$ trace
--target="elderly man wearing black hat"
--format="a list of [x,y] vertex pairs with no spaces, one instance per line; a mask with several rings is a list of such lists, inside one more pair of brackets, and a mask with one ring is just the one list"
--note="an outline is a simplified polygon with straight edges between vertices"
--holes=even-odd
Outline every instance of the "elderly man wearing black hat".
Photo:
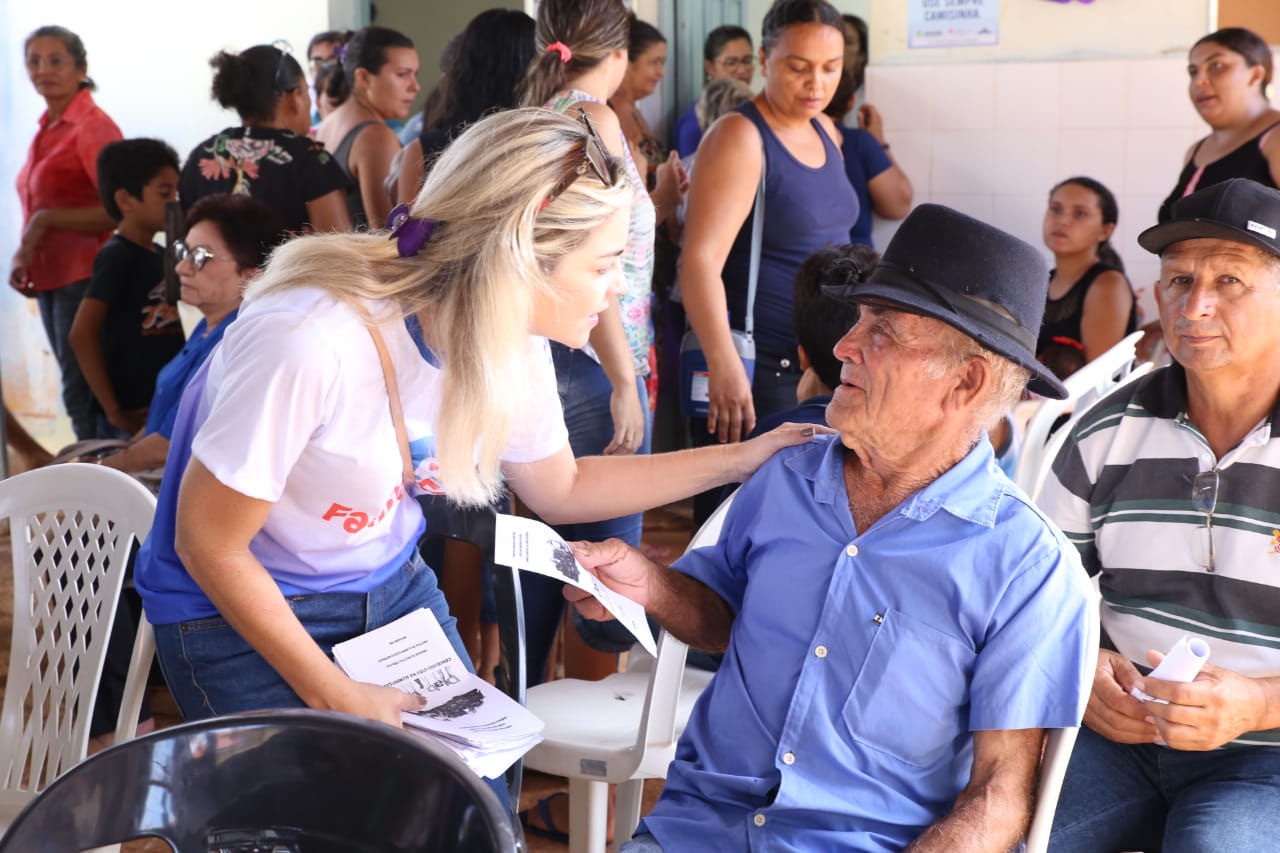
[[[721,668],[693,711],[657,805],[624,851],[865,850],[1008,851],[1027,829],[1044,728],[1077,725],[1086,699],[1086,578],[1066,540],[999,471],[984,435],[1028,385],[1059,396],[1065,390],[1033,357],[1048,276],[1038,251],[998,230],[939,205],[921,205],[905,220],[867,281],[839,294],[860,304],[861,317],[834,350],[844,365],[826,419],[838,434],[776,455],[738,491],[717,545],[688,553],[672,568],[659,566],[617,541],[577,545],[579,559],[612,587],[642,602],[669,631],[700,649],[727,650]],[[578,601],[584,616],[602,615],[596,601]]]
[[[1265,851],[1280,848],[1280,490],[1280,239],[1280,192],[1239,178],[1209,187],[1174,203],[1171,220],[1141,233],[1138,243],[1161,258],[1156,292],[1164,338],[1174,363],[1117,390],[1082,417],[1056,461],[1040,503],[1079,549],[1088,573],[1101,577],[1103,644],[1095,682],[1056,814],[1051,851]],[[1143,675],[1187,636],[1205,641],[1209,661],[1190,684]]]

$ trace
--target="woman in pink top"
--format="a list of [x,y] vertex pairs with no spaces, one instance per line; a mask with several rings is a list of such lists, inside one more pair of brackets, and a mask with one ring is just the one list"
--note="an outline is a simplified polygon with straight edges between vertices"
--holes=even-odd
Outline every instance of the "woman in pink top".
[[24,42],[26,68],[33,85],[48,105],[16,182],[23,212],[24,230],[20,245],[11,262],[10,284],[26,296],[37,298],[45,330],[62,374],[62,397],[77,439],[88,439],[96,435],[92,396],[67,340],[70,327],[89,280],[94,257],[115,226],[99,199],[96,172],[97,153],[108,143],[123,137],[115,123],[96,105],[90,93],[94,86],[87,73],[87,54],[79,36],[60,26],[45,26],[34,31]]

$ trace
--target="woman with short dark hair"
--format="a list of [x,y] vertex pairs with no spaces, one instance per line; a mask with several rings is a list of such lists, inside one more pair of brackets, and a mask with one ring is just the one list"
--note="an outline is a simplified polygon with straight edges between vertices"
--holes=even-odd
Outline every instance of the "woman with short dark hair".
[[[721,79],[734,79],[750,85],[754,72],[753,44],[749,32],[743,28],[735,25],[722,25],[709,32],[704,43],[704,62],[705,86]],[[696,150],[706,129],[696,115],[697,101],[677,119],[672,132],[673,146],[682,158],[689,158]]]

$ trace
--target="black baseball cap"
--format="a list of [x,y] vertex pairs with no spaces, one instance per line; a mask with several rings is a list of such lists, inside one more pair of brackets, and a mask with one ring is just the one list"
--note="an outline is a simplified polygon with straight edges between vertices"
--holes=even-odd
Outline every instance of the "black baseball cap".
[[1250,244],[1274,255],[1280,255],[1280,192],[1249,179],[1235,178],[1208,187],[1181,198],[1171,206],[1171,220],[1147,229],[1138,236],[1138,243],[1149,252],[1159,255],[1174,243],[1189,239],[1215,238]]

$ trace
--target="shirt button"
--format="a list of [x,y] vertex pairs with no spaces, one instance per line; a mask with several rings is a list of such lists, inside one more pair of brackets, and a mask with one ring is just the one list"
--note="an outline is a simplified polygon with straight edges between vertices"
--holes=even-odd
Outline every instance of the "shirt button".
[[814,653],[816,657],[821,659],[826,657],[828,653],[828,648],[824,645],[819,645],[815,648]]
[[766,816],[760,813],[756,813],[753,817],[753,822],[756,827],[763,827],[766,822]]
[[782,760],[784,764],[789,765],[793,765],[796,760],[795,754],[791,752],[787,752],[782,755]]
[[846,548],[846,554],[850,557],[856,557],[858,553],[858,546],[851,544]]

